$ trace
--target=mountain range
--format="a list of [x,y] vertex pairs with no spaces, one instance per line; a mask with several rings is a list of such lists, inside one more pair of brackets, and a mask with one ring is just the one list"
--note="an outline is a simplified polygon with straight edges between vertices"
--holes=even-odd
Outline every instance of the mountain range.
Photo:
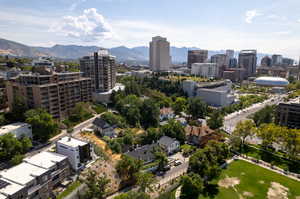
[[[0,38],[0,55],[8,55],[24,57],[30,57],[49,56],[61,59],[76,59],[90,54],[101,49],[101,47],[95,46],[66,45],[55,45],[52,47],[35,47],[26,45],[16,42]],[[123,46],[122,46],[112,48],[108,49],[111,54],[117,57],[117,61],[122,62],[137,63],[147,63],[149,59],[149,48],[145,46],[130,48]],[[172,63],[181,63],[186,62],[188,50],[193,49],[200,49],[193,47],[180,47],[182,48],[175,47],[171,47],[170,52],[172,59]],[[218,51],[209,51],[209,56],[216,54],[225,52],[225,50]],[[267,54],[257,54],[259,60]],[[237,56],[238,51],[235,55]]]

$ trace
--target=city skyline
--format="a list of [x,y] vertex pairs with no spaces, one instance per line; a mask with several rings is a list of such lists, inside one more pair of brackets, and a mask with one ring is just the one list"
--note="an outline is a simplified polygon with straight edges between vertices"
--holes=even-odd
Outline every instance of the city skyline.
[[239,50],[248,49],[256,49],[260,52],[271,54],[280,54],[298,60],[300,52],[300,36],[296,34],[300,29],[300,16],[297,11],[300,5],[300,1],[292,0],[283,1],[275,0],[269,0],[245,2],[234,0],[223,2],[212,1],[208,2],[192,0],[188,2],[166,0],[162,1],[112,0],[56,0],[43,2],[32,0],[21,2],[14,0],[0,0],[2,6],[0,16],[0,37],[36,46],[51,46],[55,44],[66,44],[95,45],[109,48],[122,45],[129,47],[140,46],[147,46],[152,37],[159,35],[168,38],[172,46],[183,47],[197,47],[210,50],[231,49]]

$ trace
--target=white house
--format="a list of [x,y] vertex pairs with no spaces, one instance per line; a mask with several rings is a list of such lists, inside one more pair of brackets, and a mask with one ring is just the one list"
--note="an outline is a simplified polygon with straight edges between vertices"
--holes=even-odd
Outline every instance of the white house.
[[63,155],[67,156],[71,166],[75,171],[77,171],[84,168],[85,164],[90,160],[92,159],[91,156],[91,146],[89,143],[73,138],[67,136],[62,138],[56,142],[56,152]]
[[178,151],[179,151],[180,147],[180,143],[176,139],[168,137],[169,136],[165,136],[161,137],[158,141],[159,146],[160,146],[164,149],[165,149],[168,155],[172,154]]
[[12,133],[17,139],[19,139],[24,136],[28,137],[32,139],[32,129],[30,124],[26,123],[25,123],[17,122],[19,123],[14,123],[0,127],[0,136],[4,135],[8,133]]
[[173,112],[172,108],[167,108],[163,107],[165,108],[160,109],[160,114],[159,118],[160,116],[160,121],[162,121],[172,119],[175,117],[174,110]]

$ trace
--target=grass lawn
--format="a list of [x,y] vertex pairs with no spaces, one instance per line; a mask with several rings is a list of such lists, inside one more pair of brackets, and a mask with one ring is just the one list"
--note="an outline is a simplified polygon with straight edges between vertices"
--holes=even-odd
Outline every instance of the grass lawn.
[[66,197],[67,196],[72,192],[78,187],[79,187],[81,183],[78,181],[76,181],[74,182],[68,186],[66,190],[65,190],[57,196],[57,199],[62,199]]
[[[267,193],[269,191],[276,195],[271,199],[275,199],[288,198],[295,199],[300,196],[300,182],[291,179],[266,169],[247,162],[242,160],[238,160],[233,162],[229,165],[227,169],[223,170],[218,182],[223,182],[223,187],[219,186],[219,193],[213,198],[220,199],[238,199],[243,198],[264,199],[268,198]],[[235,186],[226,188],[225,189],[224,184],[228,185],[233,183],[228,178],[237,180]],[[280,197],[280,194],[286,194],[286,197]],[[224,178],[228,180],[226,184],[224,181]],[[268,190],[272,187],[272,191]],[[274,182],[279,184],[274,184]],[[201,199],[205,197],[200,197]]]

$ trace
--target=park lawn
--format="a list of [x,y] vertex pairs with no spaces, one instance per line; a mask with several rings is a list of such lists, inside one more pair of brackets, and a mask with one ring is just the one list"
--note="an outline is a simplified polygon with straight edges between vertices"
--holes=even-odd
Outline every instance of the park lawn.
[[[223,179],[230,178],[234,177],[240,180],[239,184],[232,187],[227,188],[219,186],[219,190],[218,194],[213,198],[217,199],[232,199],[247,198],[264,199],[268,198],[267,194],[272,182],[276,182],[289,189],[288,190],[288,198],[295,199],[300,196],[300,182],[286,177],[282,175],[261,167],[245,161],[241,160],[236,160],[229,165],[227,169],[223,170],[221,175],[217,181],[218,182]],[[248,196],[244,196],[245,192],[249,192],[248,193]],[[198,199],[202,199],[205,197],[201,197]],[[277,197],[279,199],[282,197]],[[251,198],[249,195],[252,195]]]

